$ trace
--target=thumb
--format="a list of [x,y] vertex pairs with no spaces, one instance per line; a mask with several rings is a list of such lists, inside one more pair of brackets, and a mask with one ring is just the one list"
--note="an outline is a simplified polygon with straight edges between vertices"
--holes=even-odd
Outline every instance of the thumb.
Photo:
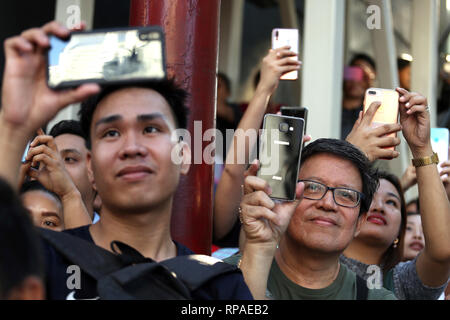
[[259,168],[259,160],[257,159],[255,159],[250,166],[244,173],[244,178],[248,176],[256,176]]
[[381,106],[381,102],[378,101],[372,102],[367,110],[364,115],[361,122],[368,126],[369,125],[371,124],[376,112],[379,108]]

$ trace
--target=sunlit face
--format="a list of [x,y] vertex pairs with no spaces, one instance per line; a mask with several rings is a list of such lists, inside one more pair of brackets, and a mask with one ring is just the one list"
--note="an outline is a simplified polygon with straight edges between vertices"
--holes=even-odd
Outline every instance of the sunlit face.
[[176,191],[180,173],[185,173],[180,165],[173,163],[171,156],[172,149],[177,142],[173,142],[171,135],[175,125],[175,121],[168,103],[160,94],[153,90],[141,88],[127,88],[112,93],[100,101],[93,115],[91,127],[91,138],[92,146],[91,155],[88,162],[93,173],[96,186],[102,202],[102,210],[107,207],[110,211],[132,213],[143,213],[168,201]]
[[403,256],[403,260],[411,260],[415,258],[418,254],[425,246],[425,241],[422,226],[421,218],[420,214],[416,214],[407,216],[407,222],[406,226],[404,247]]
[[56,231],[60,231],[64,230],[63,211],[62,207],[61,202],[52,195],[44,191],[38,190],[34,190],[25,192],[21,195],[22,201],[26,209],[29,211],[32,218],[35,226],[45,228],[51,229]]
[[[329,190],[321,200],[316,200],[302,199],[294,214],[288,227],[287,238],[300,245],[318,251],[330,253],[341,253],[348,245],[352,240],[358,231],[358,217],[360,209],[360,205],[354,208],[343,207],[335,203],[332,192]],[[302,165],[299,174],[299,179],[316,181],[324,184],[330,187],[343,187],[362,192],[362,180],[359,172],[352,162],[330,154],[322,153],[309,157]]]
[[[64,162],[65,167],[82,197],[88,208],[92,207],[94,199],[94,191],[88,176],[87,163],[87,153],[89,152],[85,145],[85,140],[80,136],[72,134],[63,134],[54,138],[55,143]],[[89,213],[93,215],[93,212]]]
[[399,235],[401,220],[401,203],[400,196],[394,185],[387,180],[383,179],[380,179],[379,187],[373,198],[369,211],[363,224],[360,233],[358,237],[379,244],[389,247]]

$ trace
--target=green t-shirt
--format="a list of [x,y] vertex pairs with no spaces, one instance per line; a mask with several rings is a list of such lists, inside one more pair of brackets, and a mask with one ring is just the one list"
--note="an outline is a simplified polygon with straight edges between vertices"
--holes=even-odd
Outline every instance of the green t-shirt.
[[[268,290],[274,299],[281,300],[356,300],[356,274],[347,268],[347,267],[341,263],[339,273],[335,281],[327,287],[322,289],[312,289],[301,287],[286,277],[274,259],[271,268],[268,281]],[[397,300],[395,296],[391,291],[382,288],[380,289],[369,289],[367,299],[370,300]]]

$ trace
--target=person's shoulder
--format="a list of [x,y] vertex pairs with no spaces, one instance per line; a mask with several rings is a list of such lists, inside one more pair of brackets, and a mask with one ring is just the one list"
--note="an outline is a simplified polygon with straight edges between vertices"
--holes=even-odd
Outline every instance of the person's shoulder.
[[71,229],[67,229],[61,232],[63,232],[69,234],[88,241],[91,242],[93,242],[93,240],[90,234],[89,229],[90,225],[87,225],[83,226]]
[[191,249],[184,245],[176,241],[172,241],[175,243],[177,250],[177,256],[182,256],[196,254]]
[[368,300],[398,300],[394,293],[391,291],[384,288],[379,288],[381,289],[368,289]]

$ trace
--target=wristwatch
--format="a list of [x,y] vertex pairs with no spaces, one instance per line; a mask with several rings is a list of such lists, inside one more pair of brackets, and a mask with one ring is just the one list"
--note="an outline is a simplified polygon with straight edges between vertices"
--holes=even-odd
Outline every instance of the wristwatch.
[[414,166],[415,167],[419,167],[428,165],[433,164],[437,164],[439,163],[439,159],[437,153],[433,152],[434,153],[430,156],[424,157],[422,158],[412,159],[412,163]]

